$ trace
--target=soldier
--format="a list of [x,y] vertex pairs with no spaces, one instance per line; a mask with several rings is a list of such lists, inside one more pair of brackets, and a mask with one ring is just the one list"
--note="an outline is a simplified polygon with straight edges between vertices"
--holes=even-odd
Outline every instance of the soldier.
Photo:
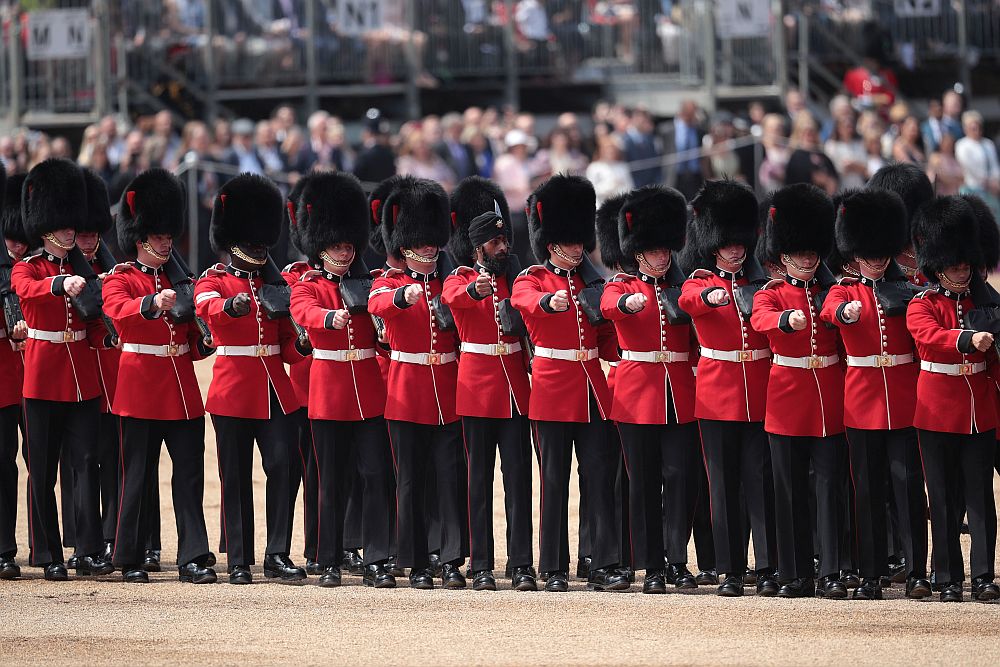
[[252,482],[251,473],[253,442],[258,444],[266,477],[267,542],[264,563],[264,577],[292,581],[304,579],[307,574],[289,559],[291,527],[288,487],[298,477],[290,457],[296,435],[293,413],[300,407],[283,363],[299,363],[307,354],[299,348],[294,328],[287,318],[271,320],[262,310],[260,293],[264,284],[259,273],[267,262],[268,248],[277,243],[285,204],[280,192],[269,179],[243,173],[224,184],[214,201],[210,233],[213,250],[231,254],[230,265],[216,264],[199,279],[195,292],[196,312],[208,325],[218,352],[206,405],[215,427],[222,487],[223,533],[228,559],[230,584],[248,584],[253,581],[249,566],[255,562]]
[[751,281],[763,279],[763,271],[752,255],[757,241],[758,215],[756,198],[749,187],[730,181],[708,181],[692,202],[693,216],[685,254],[689,268],[698,266],[683,285],[679,306],[692,317],[701,348],[695,394],[695,414],[699,423],[709,487],[711,515],[718,571],[727,575],[716,591],[724,597],[742,596],[747,568],[747,522],[752,530],[758,595],[772,596],[779,592],[774,572],[776,566],[773,481],[770,454],[763,424],[771,352],[766,338],[751,325],[748,312],[735,301],[741,289],[752,290]]
[[987,354],[995,342],[992,333],[972,329],[967,319],[974,306],[969,290],[974,273],[985,268],[974,209],[960,197],[940,197],[922,206],[913,222],[912,233],[920,272],[937,283],[911,301],[907,311],[907,326],[915,342],[920,361],[914,421],[917,430],[930,507],[933,567],[941,586],[940,601],[960,602],[963,598],[964,565],[960,542],[962,507],[968,512],[971,546],[972,599],[986,601],[1000,598],[1000,590],[993,581],[997,523],[992,487],[992,469],[995,441],[996,413],[985,371]]
[[106,336],[102,325],[83,322],[70,301],[84,290],[87,281],[72,272],[67,255],[75,246],[76,228],[87,211],[87,189],[81,170],[69,160],[49,159],[32,168],[23,186],[22,209],[26,233],[30,239],[41,239],[44,252],[14,266],[11,283],[20,300],[28,330],[28,340],[25,351],[24,406],[26,429],[24,456],[29,478],[30,564],[44,568],[46,580],[66,580],[54,492],[55,476],[60,453],[64,447],[71,452],[74,475],[74,501],[71,509],[76,519],[76,546],[80,555],[76,573],[101,575],[113,572],[113,565],[100,557],[104,544],[101,524],[97,440],[100,386],[91,348],[104,346]]
[[363,263],[356,264],[368,244],[368,215],[365,195],[356,177],[337,173],[315,174],[301,193],[296,213],[298,246],[306,255],[310,265],[321,267],[304,273],[293,287],[292,314],[307,330],[313,346],[313,364],[310,372],[309,411],[313,441],[313,453],[319,482],[317,548],[309,557],[321,566],[320,586],[334,587],[340,584],[347,493],[343,490],[360,471],[360,479],[352,483],[363,491],[362,507],[365,565],[364,584],[378,588],[393,588],[397,582],[385,567],[389,557],[394,483],[391,473],[391,454],[383,415],[386,399],[385,386],[375,357],[376,335],[372,321],[364,311],[352,313],[345,299],[346,282],[358,279],[349,275],[353,265],[363,271]]
[[[821,287],[817,274],[824,268],[820,258],[827,256],[833,235],[834,212],[831,199],[813,185],[804,184],[785,187],[774,194],[770,209],[769,253],[780,261],[787,276],[782,280],[773,280],[755,295],[751,322],[756,330],[767,334],[774,357],[768,384],[765,426],[770,442],[774,479],[780,597],[846,597],[847,591],[839,576],[842,517],[839,501],[843,475],[843,372],[839,364],[837,332],[821,324],[816,299]],[[810,464],[815,472],[816,518],[800,509],[808,506]],[[820,555],[820,581],[814,584],[813,524],[818,528]]]
[[504,194],[494,183],[476,176],[463,180],[451,196],[451,209],[456,228],[449,245],[459,261],[468,262],[446,278],[442,297],[454,313],[463,355],[458,371],[457,412],[462,418],[468,467],[469,547],[474,590],[497,590],[494,574],[494,548],[492,499],[494,464],[498,447],[503,475],[507,526],[507,550],[512,589],[526,591],[538,590],[532,566],[531,473],[530,427],[527,417],[530,391],[526,353],[518,336],[504,334],[501,324],[500,305],[510,297],[510,288],[517,273],[511,271],[510,249],[512,241],[509,211]]
[[906,249],[908,224],[902,200],[892,191],[872,190],[853,193],[841,199],[836,225],[837,245],[845,267],[849,262],[857,266],[858,278],[847,276],[829,290],[820,318],[839,328],[847,356],[844,417],[854,491],[855,517],[858,526],[857,545],[862,583],[853,593],[854,599],[882,599],[881,577],[890,575],[886,491],[893,493],[905,559],[911,567],[905,590],[908,597],[921,598],[932,594],[926,577],[927,543],[923,475],[912,426],[918,368],[912,337],[906,329],[905,308],[913,293],[906,285],[906,277],[892,259]]
[[172,312],[178,297],[165,271],[174,241],[184,233],[185,195],[179,179],[163,169],[151,169],[139,175],[126,186],[119,207],[117,231],[121,251],[136,258],[133,262],[117,265],[104,281],[103,291],[105,312],[111,317],[120,336],[122,353],[118,377],[120,391],[116,392],[112,410],[120,420],[121,494],[112,562],[121,568],[126,583],[147,583],[148,575],[142,566],[151,517],[159,519],[149,505],[148,485],[158,483],[156,472],[161,444],[165,443],[173,464],[172,493],[177,526],[179,580],[198,584],[215,582],[214,557],[209,551],[203,507],[205,422],[203,405],[192,361],[203,357],[201,334],[193,322],[177,322]]
[[[934,188],[924,171],[917,165],[909,163],[894,163],[881,168],[869,179],[868,188],[891,191],[900,196],[906,209],[907,232],[909,232],[919,208],[934,197]],[[915,256],[913,243],[908,240],[906,246],[896,258],[897,263],[909,281],[918,286],[928,285],[928,277],[921,273]]]
[[700,440],[694,416],[695,381],[690,362],[691,333],[690,318],[676,306],[684,276],[673,257],[684,246],[687,204],[682,194],[670,188],[650,186],[629,193],[616,216],[598,215],[597,231],[604,265],[623,269],[605,287],[600,306],[605,317],[616,325],[622,360],[617,368],[611,417],[618,425],[629,478],[630,539],[632,567],[646,570],[642,593],[665,594],[664,553],[675,587],[690,588],[698,586],[686,566],[688,544],[699,490]]
[[534,424],[543,490],[540,515],[540,567],[546,591],[563,592],[568,590],[569,551],[567,518],[568,484],[574,443],[580,467],[581,485],[586,488],[588,520],[591,533],[591,559],[587,586],[594,590],[628,590],[628,575],[620,572],[619,528],[615,521],[615,476],[620,453],[609,436],[610,392],[599,359],[598,346],[614,333],[610,325],[594,326],[585,315],[578,298],[585,285],[577,270],[594,243],[595,197],[592,184],[584,178],[559,175],[538,186],[530,200],[529,232],[534,255],[545,264],[528,267],[515,281],[510,301],[522,314],[535,350],[532,387],[528,415]]
[[16,461],[18,446],[18,427],[23,428],[21,405],[21,392],[23,380],[23,350],[28,328],[23,320],[9,321],[6,315],[9,300],[13,304],[16,298],[11,290],[10,275],[13,264],[22,261],[30,246],[21,221],[20,198],[24,175],[15,175],[7,179],[5,169],[0,164],[0,192],[3,196],[0,223],[5,244],[0,260],[0,299],[6,312],[0,319],[0,369],[5,379],[0,388],[0,579],[13,579],[20,576],[20,569],[15,560],[17,549],[15,533],[17,510],[18,471]]
[[[382,235],[387,254],[405,262],[406,270],[389,269],[373,282],[369,305],[370,312],[384,321],[391,353],[385,413],[396,465],[398,566],[411,568],[410,583],[412,588],[431,589],[434,585],[430,566],[428,542],[441,534],[440,554],[442,583],[445,588],[464,588],[467,582],[460,569],[467,540],[466,506],[462,499],[464,470],[461,423],[455,410],[457,374],[457,335],[443,330],[436,316],[436,299],[441,293],[443,281],[438,258],[449,237],[448,197],[437,183],[425,180],[414,180],[398,186],[382,204]],[[425,500],[431,478],[436,478],[436,506],[440,519],[440,532],[429,523]]]

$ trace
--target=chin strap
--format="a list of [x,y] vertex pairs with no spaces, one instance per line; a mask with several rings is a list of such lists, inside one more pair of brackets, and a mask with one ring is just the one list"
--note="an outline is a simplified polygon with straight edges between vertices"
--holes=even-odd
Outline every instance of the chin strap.
[[329,253],[324,250],[319,253],[319,256],[322,261],[336,267],[349,267],[353,261],[353,256],[350,261],[343,261],[334,259]]
[[240,250],[236,245],[230,248],[231,254],[242,261],[252,265],[261,266],[267,263],[267,258],[259,259],[253,258]]
[[148,241],[143,241],[141,244],[141,248],[156,259],[165,262],[169,260],[170,256],[169,251],[166,255],[162,255],[152,248]]
[[48,241],[57,247],[63,250],[70,250],[75,247],[75,243],[67,244],[69,245],[63,243],[51,233],[45,233],[42,238]]
[[582,256],[578,259],[572,257],[566,254],[561,248],[558,244],[553,244],[552,248],[554,253],[558,256],[563,260],[573,265],[573,266],[577,266],[582,263],[583,259]]
[[436,263],[440,254],[440,251],[436,252],[432,257],[423,256],[407,248],[402,248],[401,253],[404,257],[413,261],[426,264]]

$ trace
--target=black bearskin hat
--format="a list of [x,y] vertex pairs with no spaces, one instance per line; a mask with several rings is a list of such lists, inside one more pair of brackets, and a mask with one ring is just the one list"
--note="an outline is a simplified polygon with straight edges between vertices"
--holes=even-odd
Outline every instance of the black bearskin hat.
[[284,198],[275,184],[269,178],[249,173],[242,173],[223,184],[214,200],[210,226],[210,241],[214,252],[228,252],[234,245],[259,243],[271,248],[276,244],[280,235],[284,212]]
[[566,175],[555,175],[537,187],[531,196],[528,223],[531,248],[538,261],[544,261],[549,258],[548,244],[565,244],[582,243],[588,253],[593,250],[595,243],[596,194],[590,181],[582,177]]
[[767,251],[770,256],[812,251],[818,253],[821,260],[827,256],[833,244],[835,213],[831,198],[816,186],[804,183],[785,186],[774,193],[769,210],[770,225],[767,243]]
[[979,244],[982,251],[984,266],[989,272],[993,272],[1000,263],[1000,228],[998,228],[997,221],[992,211],[983,199],[976,195],[967,194],[962,196],[972,209],[979,224]]
[[619,243],[620,265],[626,270],[632,271],[637,268],[636,254],[655,249],[666,249],[676,253],[684,247],[688,214],[687,204],[682,194],[672,188],[650,185],[633,191],[627,195],[616,220],[616,230]]
[[453,231],[447,248],[458,264],[472,266],[475,260],[475,249],[469,238],[469,226],[472,220],[483,213],[495,212],[503,222],[502,231],[509,245],[513,243],[513,229],[511,224],[509,206],[503,192],[495,182],[478,176],[469,176],[460,182],[452,193],[450,199],[451,216]]
[[21,192],[26,174],[15,174],[6,179],[4,201],[0,219],[2,223],[2,233],[4,238],[9,239],[31,245],[24,227],[21,210]]
[[837,211],[836,226],[836,246],[845,261],[853,261],[855,257],[872,258],[894,258],[908,246],[906,210],[902,200],[895,192],[873,189],[853,193],[841,198]]
[[303,252],[299,236],[299,231],[297,219],[297,210],[300,197],[303,190],[314,174],[307,174],[300,177],[296,182],[287,195],[285,204],[286,210],[286,217],[289,227],[289,241],[293,247],[299,252]]
[[731,245],[743,245],[750,256],[756,247],[759,226],[758,221],[757,200],[752,189],[747,185],[730,180],[711,180],[706,182],[691,202],[693,217],[692,229],[697,247],[695,254],[706,260],[710,260],[718,249]]
[[110,212],[110,204],[107,186],[103,179],[93,170],[88,168],[82,168],[87,190],[87,214],[77,227],[77,232],[96,232],[101,236],[112,229],[114,222]]
[[401,258],[401,248],[413,248],[427,245],[444,248],[448,242],[451,230],[448,197],[441,185],[428,179],[409,179],[399,182],[382,204],[382,220],[381,229],[383,241],[388,253]]
[[909,163],[893,163],[880,168],[869,180],[867,185],[868,189],[888,190],[900,196],[906,209],[907,219],[907,235],[912,233],[909,227],[913,222],[919,208],[934,197],[934,189],[924,171],[916,165]]
[[936,197],[921,207],[913,221],[913,241],[920,271],[931,280],[935,280],[937,275],[949,267],[965,263],[977,268],[984,266],[983,252],[980,246],[979,225],[974,210],[965,199],[957,196]]
[[371,248],[376,252],[382,255],[387,255],[382,232],[382,207],[385,201],[395,188],[403,184],[411,184],[417,180],[413,177],[398,175],[394,175],[380,182],[369,195],[368,204],[370,215],[370,226],[369,239]]
[[618,228],[619,213],[627,198],[629,193],[620,193],[605,200],[597,210],[595,224],[596,240],[602,263],[608,268],[613,270],[617,267],[621,267],[624,260]]
[[26,234],[32,241],[31,245],[40,245],[41,236],[61,229],[77,229],[87,213],[87,186],[81,169],[72,161],[61,158],[50,158],[36,165],[28,174],[23,184],[21,198],[22,218]]
[[151,235],[169,235],[175,240],[182,236],[186,227],[185,191],[181,182],[175,175],[165,169],[153,168],[139,174],[127,185],[122,195],[117,216],[117,238],[122,252],[129,256],[134,256],[136,252],[136,243],[141,242]]
[[349,243],[354,247],[356,255],[361,255],[368,246],[369,229],[367,200],[359,180],[351,174],[340,172],[323,172],[314,174],[301,192],[296,213],[300,249],[312,261],[318,261],[320,252],[333,245],[340,243]]

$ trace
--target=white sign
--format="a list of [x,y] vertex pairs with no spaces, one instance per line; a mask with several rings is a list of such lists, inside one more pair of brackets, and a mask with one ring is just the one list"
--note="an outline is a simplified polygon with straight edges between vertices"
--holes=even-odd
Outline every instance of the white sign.
[[90,54],[91,38],[90,17],[87,9],[59,9],[57,10],[33,11],[28,14],[27,31],[27,59],[32,60],[45,60],[69,58],[87,58]]
[[921,17],[938,16],[941,12],[940,0],[894,0],[894,7],[896,15],[906,17]]
[[767,37],[771,35],[771,0],[719,0],[716,5],[717,35],[723,39]]
[[383,0],[338,0],[338,20],[337,25],[340,33],[348,35],[361,35],[369,31],[382,27],[383,17]]

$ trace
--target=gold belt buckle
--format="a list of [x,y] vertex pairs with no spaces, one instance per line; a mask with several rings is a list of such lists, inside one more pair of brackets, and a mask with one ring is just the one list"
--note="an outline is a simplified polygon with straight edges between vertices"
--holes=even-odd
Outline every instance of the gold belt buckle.
[[575,350],[575,357],[576,361],[584,362],[588,360],[589,354],[589,350]]
[[973,375],[973,363],[964,363],[959,365],[959,374],[964,376],[965,375]]
[[753,350],[744,350],[739,352],[739,362],[746,362],[753,361]]
[[495,354],[498,356],[505,355],[509,352],[506,344],[501,342],[496,345],[495,350]]
[[178,355],[179,350],[179,346],[175,343],[169,343],[166,347],[167,356],[174,357]]
[[72,329],[68,329],[63,332],[63,342],[75,342],[75,333]]
[[427,355],[428,365],[440,365],[441,361],[441,355],[438,353],[431,353]]
[[885,354],[876,356],[876,367],[890,367],[894,366],[892,356],[887,354]]
[[357,361],[359,358],[359,354],[357,350],[348,350],[346,354],[346,361]]
[[655,353],[655,358],[657,362],[662,362],[664,363],[669,361],[670,353],[665,351],[660,351]]
[[255,356],[259,357],[263,357],[268,356],[268,351],[265,345],[256,345],[255,348]]
[[819,369],[823,367],[823,359],[817,355],[811,355],[808,359],[808,369]]

